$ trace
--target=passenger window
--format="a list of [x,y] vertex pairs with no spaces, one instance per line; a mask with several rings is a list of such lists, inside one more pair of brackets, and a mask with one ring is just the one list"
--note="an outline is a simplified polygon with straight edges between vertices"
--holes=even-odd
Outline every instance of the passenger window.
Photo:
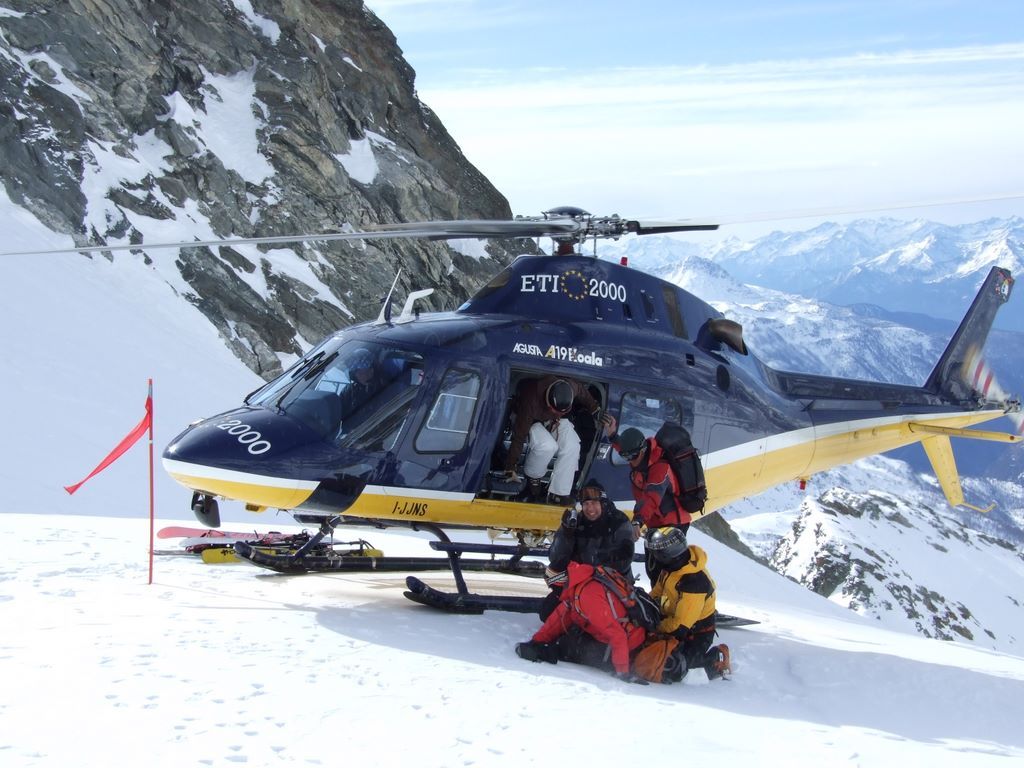
[[675,289],[669,286],[663,286],[663,296],[665,303],[667,313],[675,336],[681,338],[687,338],[685,324],[678,305]]
[[422,453],[442,452],[451,453],[458,451],[465,445],[475,410],[480,388],[480,381],[478,375],[466,371],[452,370],[446,374],[440,388],[437,398],[433,404],[415,442],[416,451]]
[[[647,437],[655,435],[660,427],[667,421],[682,425],[688,428],[692,427],[692,414],[684,421],[684,411],[677,400],[669,398],[648,396],[635,393],[626,393],[623,398],[617,430],[620,434],[626,429],[632,427],[638,429]],[[611,462],[616,465],[624,465],[628,463],[615,451],[611,451]]]
[[653,323],[657,322],[656,310],[653,298],[647,291],[642,289],[640,292],[645,314],[646,320],[649,323]]

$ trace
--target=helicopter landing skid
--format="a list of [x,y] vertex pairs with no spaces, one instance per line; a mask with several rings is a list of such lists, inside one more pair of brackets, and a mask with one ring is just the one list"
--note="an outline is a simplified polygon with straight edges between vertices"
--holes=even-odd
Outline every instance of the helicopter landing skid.
[[435,589],[414,576],[408,576],[406,580],[408,591],[404,592],[404,596],[417,603],[453,613],[470,614],[480,614],[489,609],[525,613],[538,613],[544,598],[491,595],[483,595],[469,592],[462,571],[476,561],[462,559],[463,552],[479,552],[512,555],[509,559],[501,562],[505,572],[523,575],[535,575],[531,573],[523,573],[521,569],[528,568],[543,576],[545,565],[534,561],[520,561],[525,556],[547,556],[547,549],[531,548],[523,544],[517,545],[477,544],[451,542],[443,530],[433,524],[419,524],[420,527],[433,533],[439,540],[429,544],[434,550],[446,551],[457,591],[453,593]]
[[[269,552],[248,542],[235,542],[234,551],[238,557],[253,564],[279,573],[290,574],[337,572],[379,572],[447,570],[450,566],[450,559],[443,557],[410,557],[362,555],[357,552],[345,553],[329,552],[325,554],[305,555]],[[459,566],[465,570],[509,573],[542,578],[545,567],[541,563],[529,562],[511,564],[507,561],[474,559],[462,561]]]
[[538,613],[544,598],[491,595],[484,595],[461,591],[454,593],[434,589],[416,577],[408,576],[405,581],[409,591],[404,592],[405,597],[417,603],[452,613],[481,615],[485,610],[497,610],[522,613]]

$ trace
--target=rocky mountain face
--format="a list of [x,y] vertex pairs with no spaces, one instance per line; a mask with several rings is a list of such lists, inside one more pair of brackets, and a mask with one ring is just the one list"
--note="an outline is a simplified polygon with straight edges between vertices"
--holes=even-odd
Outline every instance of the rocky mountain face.
[[[409,220],[509,217],[507,201],[468,161],[431,110],[417,99],[413,74],[390,31],[357,0],[195,0],[8,0],[0,13],[0,174],[8,198],[78,244],[128,244],[327,232]],[[327,243],[322,241],[272,247],[234,246],[181,248],[164,257],[155,250],[106,253],[106,258],[144,259],[203,312],[236,354],[253,370],[268,378],[281,371],[281,364],[339,327],[376,316],[380,300],[400,268],[397,291],[433,286],[430,308],[452,308],[523,248],[522,243],[448,244],[417,241]]]

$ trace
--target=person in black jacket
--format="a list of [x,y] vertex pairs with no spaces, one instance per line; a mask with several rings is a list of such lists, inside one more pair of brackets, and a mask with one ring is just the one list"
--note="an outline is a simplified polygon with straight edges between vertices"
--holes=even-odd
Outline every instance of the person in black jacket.
[[566,569],[571,561],[597,566],[606,566],[621,572],[631,584],[633,580],[632,567],[634,548],[633,528],[627,516],[610,502],[601,484],[595,480],[588,480],[579,491],[577,506],[565,511],[560,528],[555,533],[549,552],[549,566],[547,570],[547,582],[552,591],[545,599],[540,612],[541,618],[545,620],[557,605],[566,582]]

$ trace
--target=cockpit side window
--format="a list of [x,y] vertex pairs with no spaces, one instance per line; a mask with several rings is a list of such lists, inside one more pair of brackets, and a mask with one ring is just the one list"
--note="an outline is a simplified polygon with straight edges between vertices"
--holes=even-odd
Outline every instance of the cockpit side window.
[[437,397],[431,407],[422,427],[415,440],[415,451],[422,453],[433,453],[438,452],[453,453],[463,448],[466,442],[478,401],[480,388],[480,377],[473,372],[454,369],[447,372],[440,387]]
[[276,408],[315,431],[323,439],[332,440],[340,438],[370,421],[380,421],[382,412],[389,412],[396,401],[409,402],[423,378],[422,358],[419,354],[384,347],[378,343],[351,341],[333,349],[327,346],[317,355],[309,358],[288,377],[284,386],[272,388],[253,400],[253,404]]
[[[692,429],[693,423],[693,414],[685,411],[678,400],[661,396],[652,396],[636,393],[626,393],[623,397],[618,428],[620,434],[627,428],[632,427],[638,429],[647,437],[655,435],[660,427],[667,421]],[[611,462],[616,465],[628,464],[616,451],[611,451]]]

